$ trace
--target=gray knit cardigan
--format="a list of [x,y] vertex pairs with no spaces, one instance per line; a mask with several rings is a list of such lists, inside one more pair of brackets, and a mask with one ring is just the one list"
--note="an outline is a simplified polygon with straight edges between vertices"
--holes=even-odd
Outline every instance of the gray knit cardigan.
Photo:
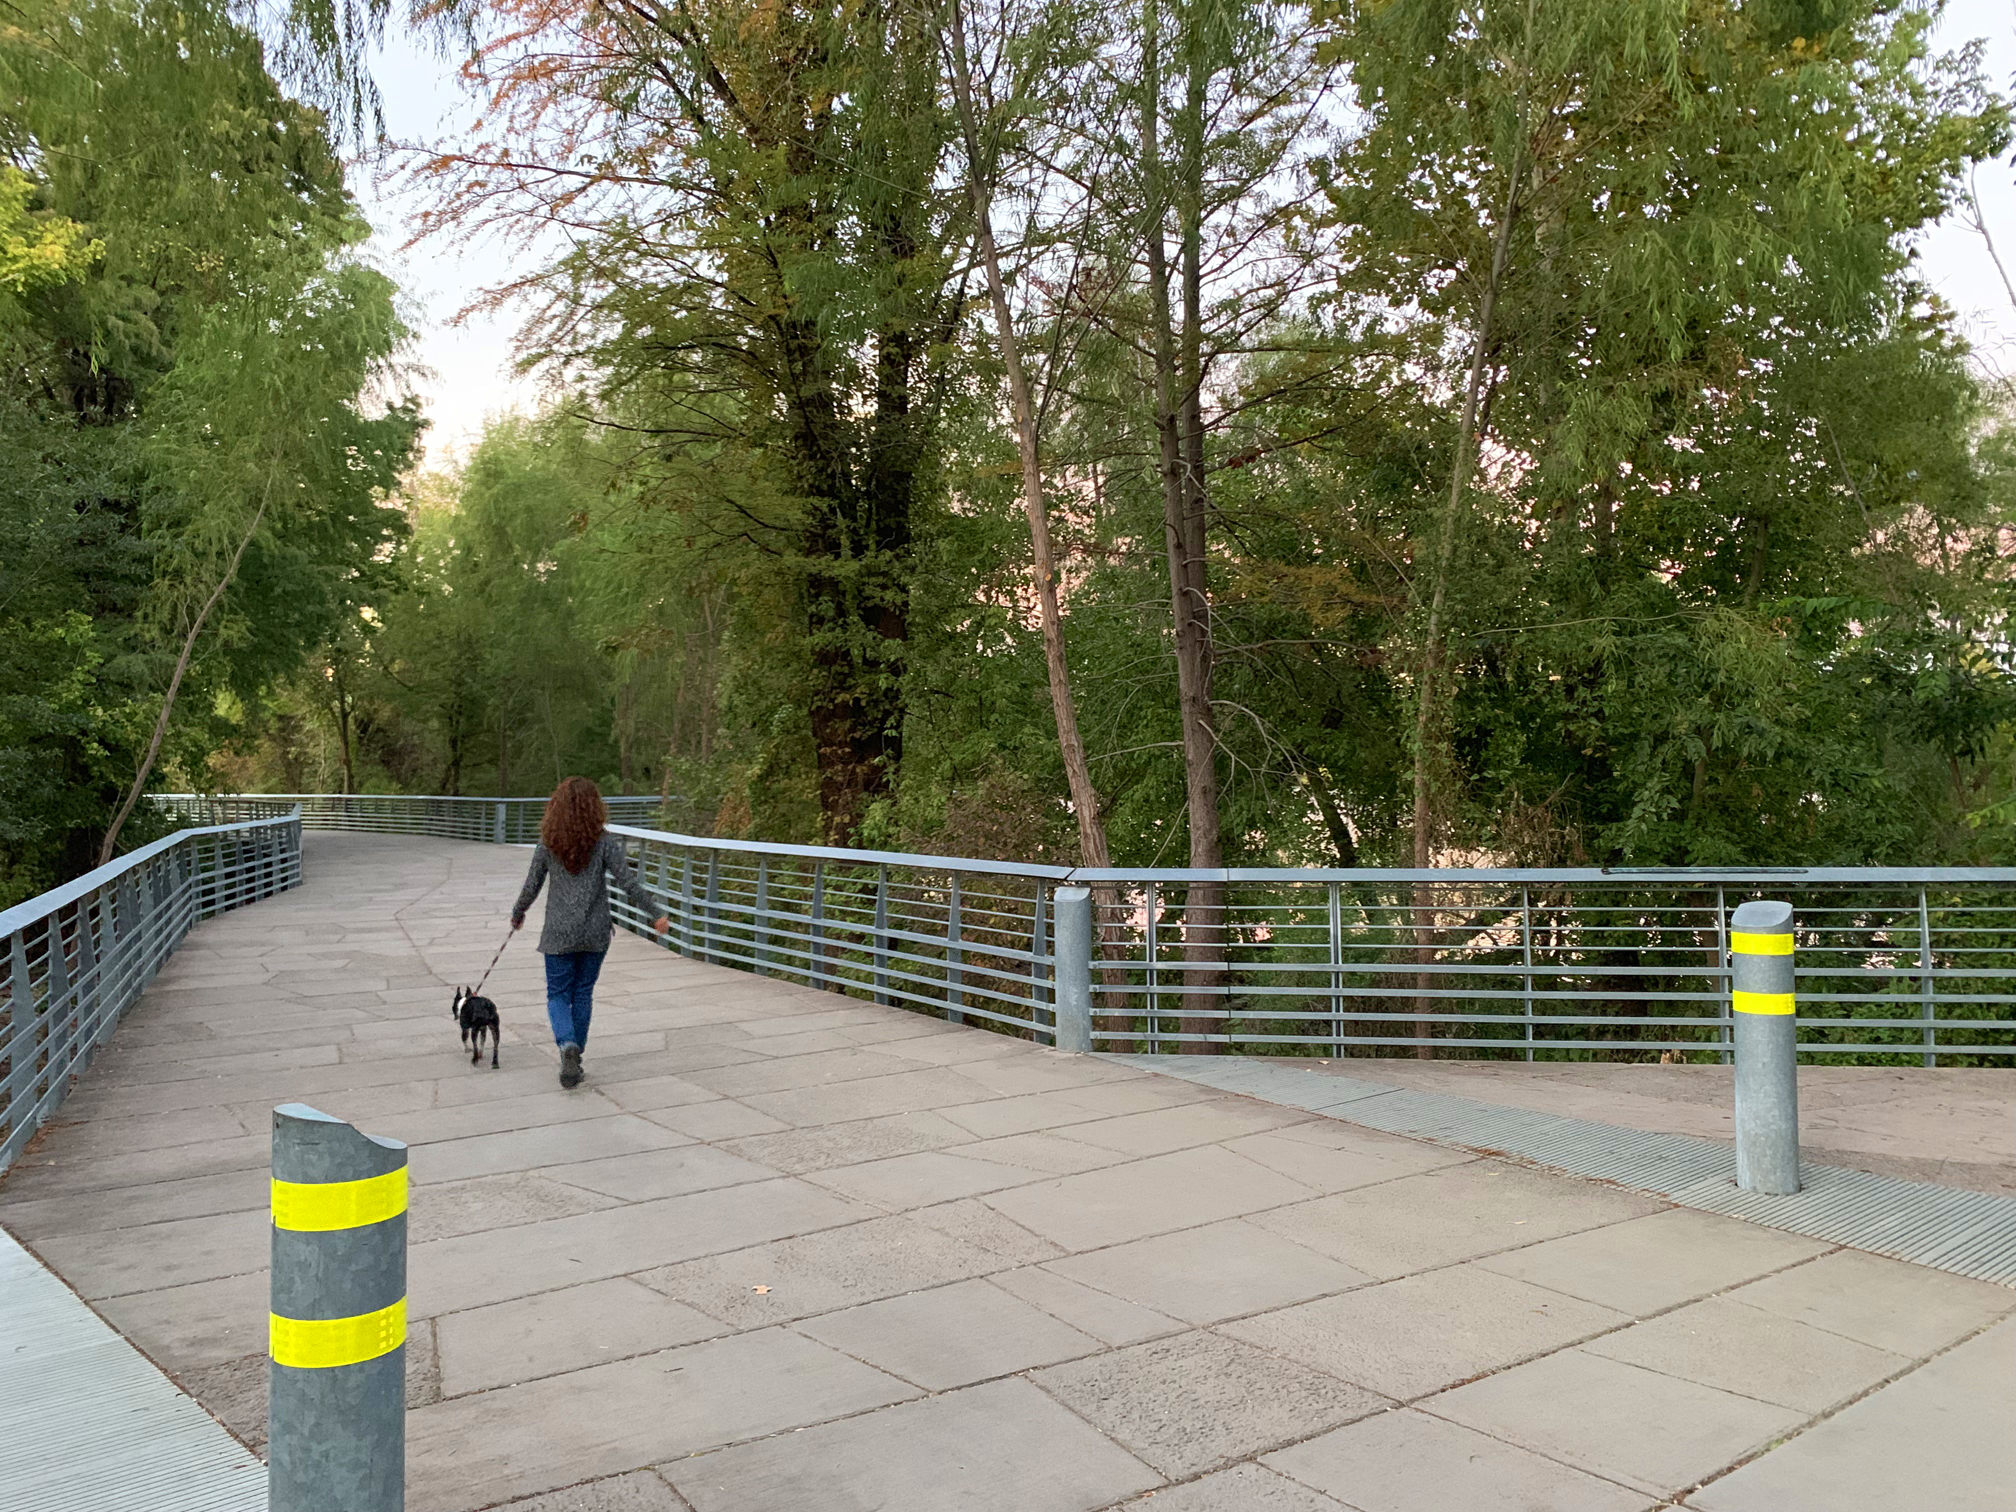
[[552,882],[537,950],[547,955],[580,952],[604,952],[609,948],[613,927],[605,876],[623,889],[629,901],[648,917],[655,918],[661,910],[637,879],[617,838],[604,832],[587,864],[578,872],[570,872],[550,856],[543,844],[535,847],[528,875],[511,914],[515,926],[521,922],[549,876]]

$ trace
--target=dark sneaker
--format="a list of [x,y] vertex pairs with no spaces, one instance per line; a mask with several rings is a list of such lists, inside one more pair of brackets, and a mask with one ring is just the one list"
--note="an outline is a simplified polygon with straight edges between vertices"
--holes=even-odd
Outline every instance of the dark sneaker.
[[559,1079],[561,1087],[571,1089],[578,1085],[582,1078],[581,1063],[581,1050],[577,1047],[568,1045],[562,1047]]

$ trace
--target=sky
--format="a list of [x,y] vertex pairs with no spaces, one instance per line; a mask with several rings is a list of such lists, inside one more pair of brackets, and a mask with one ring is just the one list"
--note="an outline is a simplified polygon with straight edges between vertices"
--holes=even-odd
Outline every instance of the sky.
[[[538,407],[536,381],[512,371],[517,319],[511,311],[455,317],[485,289],[509,281],[523,254],[493,238],[466,241],[437,236],[409,250],[411,201],[379,181],[367,164],[353,168],[352,185],[375,229],[368,255],[401,283],[417,333],[415,385],[433,423],[428,438],[429,464],[448,463],[470,447],[490,417]],[[1960,314],[1984,364],[2001,373],[2016,372],[2016,299],[2006,290],[1980,233],[1955,215],[1922,235],[1918,250],[1928,281]],[[387,134],[394,142],[424,142],[448,134],[474,114],[450,64],[402,35],[388,39],[373,67],[383,99]],[[1943,49],[1957,48],[1973,37],[1987,40],[1987,77],[2006,91],[2016,92],[2016,0],[1951,0],[1935,36]],[[2016,278],[2016,169],[2007,153],[2002,161],[1983,165],[1975,182],[1986,226],[2012,278]]]

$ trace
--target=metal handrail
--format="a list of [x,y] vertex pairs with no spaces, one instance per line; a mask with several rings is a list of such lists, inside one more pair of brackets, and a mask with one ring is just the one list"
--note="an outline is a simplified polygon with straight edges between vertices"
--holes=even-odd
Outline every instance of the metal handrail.
[[[669,943],[687,955],[1049,1039],[1056,1000],[1055,897],[1060,887],[1090,887],[1094,906],[1094,1048],[1143,1051],[1218,1047],[1306,1055],[1380,1055],[1432,1049],[1528,1059],[1728,1058],[1731,1042],[1726,917],[1741,902],[1764,895],[1792,901],[1799,915],[1800,1050],[1810,1056],[1957,1064],[2016,1056],[2016,868],[1090,869],[693,836],[613,822],[673,925]],[[497,804],[524,806],[526,839],[538,801],[381,796],[365,800],[301,795],[310,827],[385,829],[469,839],[517,839],[520,820],[496,821]],[[1199,883],[1223,892],[1215,913],[1191,906]],[[468,821],[454,804],[494,806],[489,825]],[[619,900],[618,921],[645,934],[649,922]]]
[[296,886],[301,881],[300,814],[291,804],[278,812],[237,822],[185,828],[0,914],[7,964],[0,978],[0,1171],[7,1169],[58,1105],[134,1001],[195,923]]

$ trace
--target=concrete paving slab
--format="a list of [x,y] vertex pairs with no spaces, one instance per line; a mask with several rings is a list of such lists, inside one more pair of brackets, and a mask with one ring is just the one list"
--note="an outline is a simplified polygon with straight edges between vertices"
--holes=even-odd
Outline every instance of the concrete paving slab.
[[641,1115],[662,1126],[702,1140],[722,1140],[790,1129],[789,1124],[733,1100],[717,1100],[712,1102],[652,1110]]
[[[360,1107],[356,1099],[347,1097],[325,1098],[316,1106],[368,1129],[385,1120],[396,1120],[397,1135],[414,1148],[579,1121],[597,1121],[623,1112],[598,1096],[565,1094],[542,1074],[535,1090],[492,1100],[437,1105],[431,1101],[438,1089],[430,1083],[414,1084],[430,1101],[411,1111]],[[270,1125],[270,1106],[259,1107]]]
[[1644,1512],[1650,1505],[1645,1495],[1456,1424],[1412,1409],[1375,1415],[1266,1457],[1265,1464],[1296,1481],[1330,1494],[1357,1512],[1599,1512]]
[[592,1477],[624,1472],[731,1441],[765,1435],[885,1406],[913,1395],[915,1388],[787,1330],[761,1330],[449,1400],[408,1412],[408,1505],[412,1512],[463,1512]]
[[36,1158],[25,1159],[10,1170],[7,1190],[11,1195],[27,1174],[49,1162],[58,1146],[64,1163],[87,1162],[105,1158],[122,1159],[141,1151],[153,1151],[232,1139],[242,1134],[264,1132],[263,1128],[249,1130],[233,1115],[219,1106],[201,1106],[161,1115],[85,1118],[75,1103],[67,1104],[48,1125]]
[[1167,1478],[1182,1479],[1243,1459],[1380,1410],[1389,1405],[1384,1398],[1328,1375],[1212,1332],[1191,1332],[1036,1372],[1032,1380]]
[[1182,1332],[1187,1326],[1180,1321],[1068,1279],[1040,1266],[1024,1266],[988,1277],[990,1283],[1109,1345],[1125,1345]]
[[1156,1474],[1024,1381],[1012,1380],[985,1385],[660,1467],[697,1512],[779,1512],[790,1507],[838,1512],[1087,1512],[1157,1483]]
[[1371,1283],[1365,1274],[1237,1218],[1055,1261],[1050,1271],[1195,1325],[1286,1306]]
[[1223,1099],[1124,1115],[1079,1126],[1073,1137],[1083,1142],[1133,1156],[1160,1154],[1207,1144],[1218,1144],[1246,1135],[1303,1121],[1302,1116],[1290,1110],[1245,1099]]
[[1909,1359],[1724,1298],[1706,1300],[1583,1345],[1588,1352],[1813,1414],[1832,1408],[1910,1366]]
[[1056,1258],[1063,1252],[1056,1245],[1009,1220],[976,1197],[911,1210],[908,1217],[941,1233],[993,1256],[998,1265],[1034,1264]]
[[1256,1218],[1258,1225],[1379,1277],[1395,1277],[1657,1212],[1665,1205],[1616,1188],[1533,1172],[1500,1162],[1471,1162],[1329,1196]]
[[788,1321],[976,1276],[1004,1267],[996,1255],[945,1235],[909,1216],[890,1216],[644,1272],[638,1278],[655,1289],[743,1329]]
[[797,1325],[801,1332],[929,1391],[942,1391],[1102,1351],[1103,1343],[985,1281],[975,1280],[908,1294],[814,1318]]
[[762,1063],[762,1057],[732,1041],[706,1040],[695,1043],[687,1042],[682,1035],[678,1045],[669,1045],[667,1050],[595,1059],[595,1074],[600,1084],[610,1086],[674,1075],[690,1077],[710,1069]]
[[651,1470],[644,1470],[605,1478],[503,1504],[495,1512],[691,1512],[688,1506],[663,1477]]
[[756,1061],[721,1068],[692,1071],[688,1079],[724,1095],[744,1099],[750,1094],[814,1087],[912,1072],[917,1068],[902,1059],[844,1043],[843,1048],[782,1058],[764,1055]]
[[854,1199],[894,1211],[991,1192],[1041,1179],[1040,1174],[1021,1167],[944,1151],[926,1151],[812,1174],[807,1179]]
[[958,1147],[959,1153],[981,1159],[1015,1165],[1050,1175],[1069,1175],[1117,1164],[1129,1158],[1113,1151],[1082,1144],[1056,1134],[1032,1133],[984,1140]]
[[614,1105],[627,1111],[644,1112],[716,1101],[721,1097],[682,1076],[662,1075],[634,1080],[598,1084],[598,1091]]
[[968,1143],[971,1137],[962,1129],[933,1112],[920,1111],[838,1123],[822,1127],[790,1129],[733,1140],[728,1146],[738,1154],[793,1174],[803,1174]]
[[101,1232],[188,1217],[199,1217],[266,1207],[271,1199],[269,1171],[257,1167],[215,1174],[27,1200],[0,1201],[0,1220],[15,1234],[31,1240],[45,1236]]
[[264,1265],[256,1270],[217,1280],[156,1289],[98,1301],[95,1310],[171,1374],[229,1361],[266,1348],[268,1335],[269,1276]]
[[24,1158],[8,1170],[3,1194],[10,1198],[24,1199],[137,1187],[204,1176],[267,1168],[270,1163],[270,1134],[264,1131],[204,1144],[180,1145],[166,1149],[137,1151],[128,1156],[75,1161],[62,1153],[60,1141],[32,1145]]
[[1734,1300],[1879,1348],[1914,1357],[1925,1356],[2016,1310],[2016,1291],[1852,1251],[1840,1251],[1789,1271],[1747,1285],[1729,1293]]
[[[1802,1144],[1809,1159],[1862,1170],[2016,1196],[2016,1068],[1919,1068],[1817,1065],[1801,1067]],[[1726,1066],[1434,1061],[1394,1060],[1349,1061],[1347,1074],[1390,1085],[1451,1094],[1504,1106],[1587,1119],[1628,1129],[1733,1139],[1731,1070]]]
[[1476,1261],[1481,1267],[1643,1317],[1824,1254],[1831,1248],[1825,1243],[1709,1214],[1675,1208]]
[[787,1235],[853,1222],[873,1211],[797,1180],[780,1179],[633,1204],[515,1228],[507,1263],[487,1236],[474,1234],[413,1245],[409,1251],[409,1292],[412,1307],[426,1316],[452,1308],[472,1294],[503,1300],[706,1254],[726,1252]]
[[1470,1162],[1474,1155],[1359,1129],[1325,1118],[1290,1125],[1275,1131],[1227,1141],[1227,1148],[1323,1193],[1333,1193]]
[[1083,1250],[1132,1240],[1291,1203],[1310,1195],[1311,1189],[1217,1146],[1170,1154],[995,1194],[983,1200],[1015,1221],[1070,1250]]
[[1672,1498],[1803,1424],[1804,1414],[1571,1349],[1457,1388],[1420,1404],[1425,1411],[1658,1497]]
[[145,1226],[100,1233],[56,1235],[34,1242],[29,1246],[82,1296],[97,1301],[127,1294],[223,1278],[263,1265],[270,1232],[270,1216],[260,1209],[153,1223]]
[[413,1244],[579,1215],[616,1206],[614,1199],[531,1172],[511,1172],[430,1187],[423,1201],[408,1210],[408,1242]]
[[1920,1508],[1942,1512],[2007,1512],[2016,1483],[2016,1435],[2011,1434],[2011,1403],[2016,1401],[2016,1323],[2002,1323],[1935,1359],[1916,1372],[1827,1419],[1687,1498],[1686,1506],[1706,1512],[1894,1512]]
[[964,1130],[968,1138],[985,1139],[1063,1128],[1073,1124],[1087,1124],[1113,1115],[1053,1092],[1001,1098],[974,1103],[942,1106],[936,1113]]
[[[1002,1097],[1056,1091],[1077,1091],[1114,1084],[1147,1082],[1143,1074],[1101,1059],[1081,1056],[1027,1056],[984,1060],[967,1065],[963,1072],[970,1080]],[[1139,1104],[1115,1106],[1099,1100],[1088,1104],[1111,1112],[1138,1111]],[[1146,1095],[1161,1095],[1151,1088]]]
[[1340,1503],[1257,1464],[1244,1464],[1153,1493],[1123,1504],[1134,1512],[1353,1512]]
[[660,1149],[691,1142],[687,1137],[630,1114],[615,1114],[607,1117],[572,1121],[466,1139],[428,1144],[414,1149],[411,1156],[412,1182],[417,1185],[509,1171],[521,1171]]
[[899,1042],[881,1044],[885,1052],[923,1064],[953,1066],[975,1060],[1007,1058],[1027,1053],[1034,1048],[1027,1043],[1004,1035],[953,1033],[903,1039]]
[[491,1305],[470,1306],[435,1319],[442,1395],[448,1397],[542,1378],[707,1339],[726,1331],[716,1320],[627,1278],[614,1278]]
[[1223,1325],[1222,1331],[1399,1400],[1413,1399],[1628,1323],[1625,1315],[1469,1266],[1457,1266],[1350,1292]]
[[779,1171],[706,1144],[686,1143],[674,1147],[550,1167],[545,1174],[553,1180],[631,1203],[778,1177]]
[[893,1114],[929,1110],[973,1101],[978,1090],[963,1074],[970,1066],[958,1070],[939,1068],[907,1070],[899,1074],[845,1081],[784,1092],[754,1093],[741,1098],[747,1105],[798,1127],[881,1117]]

